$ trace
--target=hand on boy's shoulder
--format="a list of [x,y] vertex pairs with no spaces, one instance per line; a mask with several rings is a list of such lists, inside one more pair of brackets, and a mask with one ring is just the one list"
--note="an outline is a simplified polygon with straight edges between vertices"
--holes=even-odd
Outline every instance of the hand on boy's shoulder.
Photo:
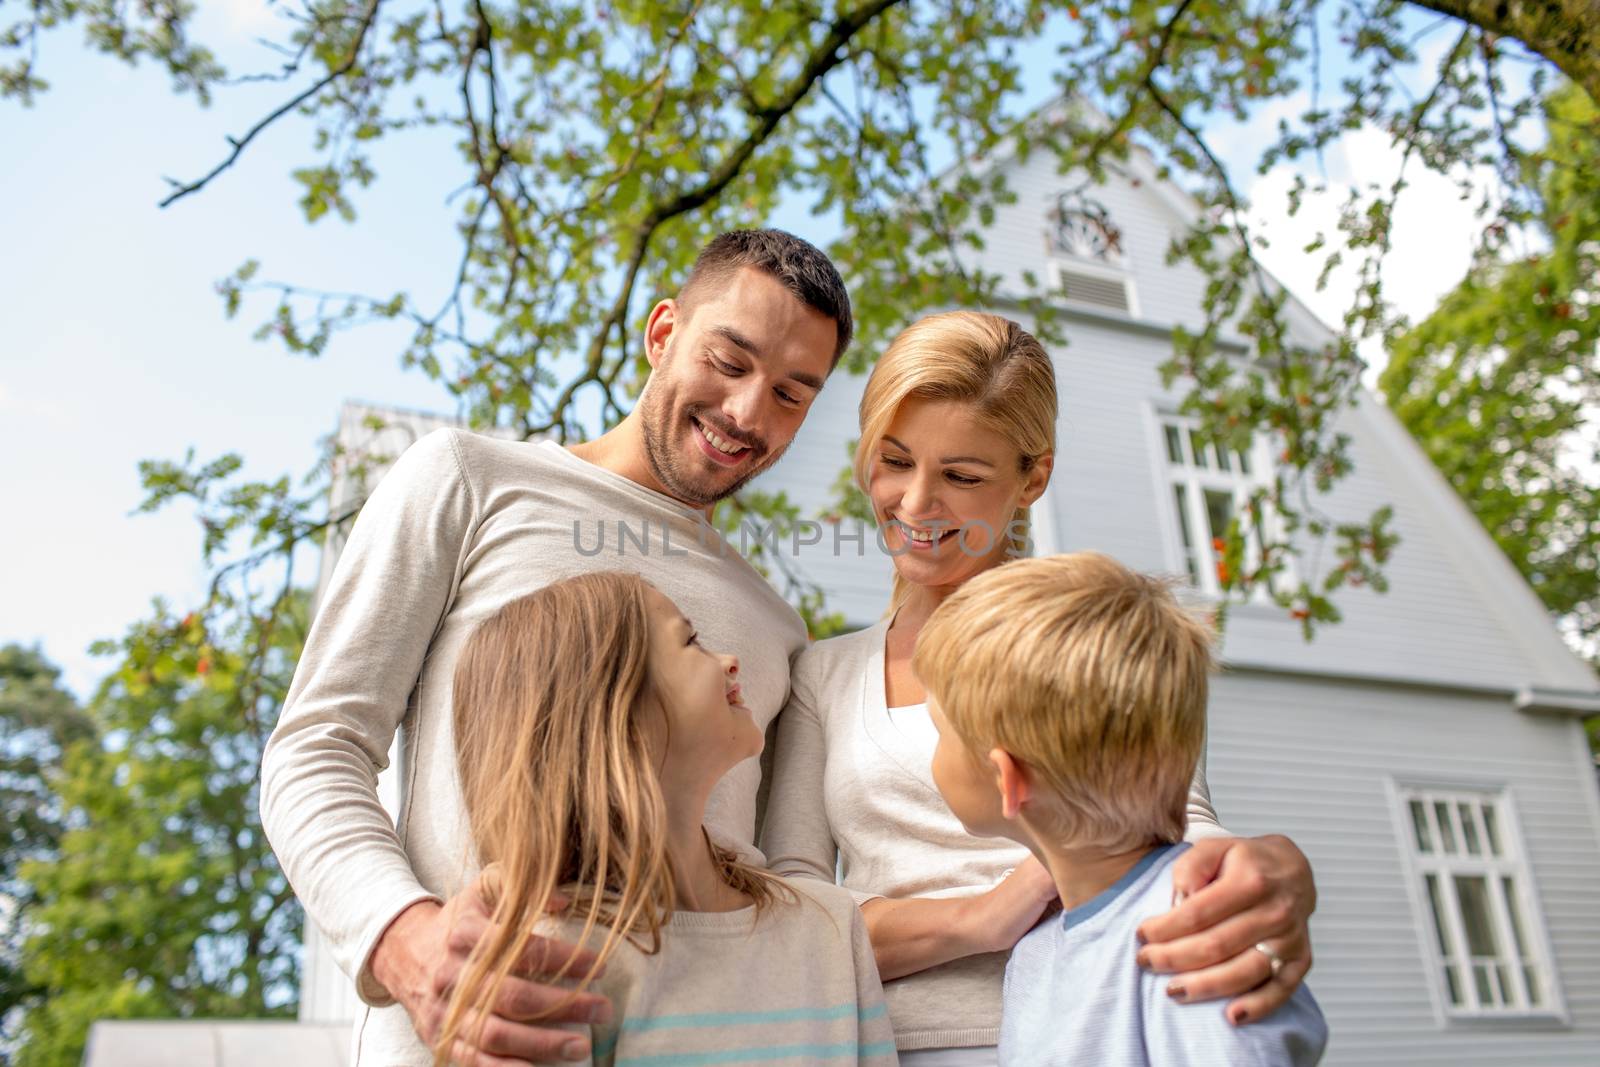
[[[1174,976],[1140,969],[1141,997],[1145,1041],[1152,1067],[1209,1067],[1218,1063],[1235,1067],[1314,1067],[1321,1059],[1329,1037],[1326,1021],[1308,987],[1300,984],[1277,1011],[1264,1019],[1236,1026],[1228,1020],[1226,999],[1184,1003],[1173,996]],[[1171,866],[1157,879],[1144,903],[1148,915],[1160,914],[1161,904],[1174,898]]]
[[1219,1063],[1235,1067],[1314,1067],[1322,1058],[1328,1039],[1328,1026],[1313,996],[1302,984],[1276,1013],[1262,1020],[1237,1026],[1228,1021],[1224,1000],[1182,1004],[1167,993],[1168,977],[1146,973],[1141,978],[1144,1019],[1144,1037],[1151,1067],[1210,1067]]

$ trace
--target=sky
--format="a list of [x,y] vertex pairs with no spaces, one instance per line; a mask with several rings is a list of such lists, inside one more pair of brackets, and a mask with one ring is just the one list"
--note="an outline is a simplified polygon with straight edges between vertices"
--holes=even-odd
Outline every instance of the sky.
[[[45,38],[40,59],[52,87],[31,109],[0,101],[0,502],[0,641],[40,645],[76,693],[85,697],[108,665],[87,653],[92,641],[120,634],[159,595],[180,606],[199,601],[204,587],[197,525],[183,507],[139,515],[138,459],[243,454],[246,474],[264,477],[310,469],[345,400],[449,413],[455,405],[443,388],[398,363],[404,328],[374,325],[340,336],[321,360],[296,357],[250,338],[264,305],[227,321],[213,285],[249,257],[261,259],[263,276],[334,289],[443,293],[460,250],[447,197],[462,177],[447,139],[410,136],[375,151],[379,180],[358,198],[359,221],[304,223],[288,171],[308,160],[306,127],[294,122],[269,130],[210,188],[163,210],[164,176],[192,179],[223,158],[226,134],[240,132],[284,98],[281,85],[221,90],[210,110],[172,93],[164,75],[149,66],[134,69],[86,51],[75,28]],[[1386,273],[1392,297],[1413,315],[1425,314],[1466,269],[1472,213],[1445,179],[1413,170],[1416,181],[1402,208]],[[1342,193],[1312,199],[1294,220],[1281,207],[1294,171],[1285,164],[1262,176],[1235,168],[1274,242],[1262,259],[1325,320],[1336,320],[1349,296],[1345,280],[1314,293],[1315,266],[1298,251],[1319,227],[1330,230]],[[264,0],[206,3],[197,37],[215,46],[230,69],[263,69],[271,63],[252,38],[275,25]],[[1327,177],[1336,184],[1391,171],[1399,157],[1380,132],[1352,133],[1326,156]],[[1226,161],[1249,164],[1282,115],[1299,113],[1293,100],[1273,103],[1244,126],[1215,124],[1207,130]],[[1046,50],[1028,54],[1030,107],[1052,95]],[[1423,44],[1424,62],[1446,43],[1437,33]]]

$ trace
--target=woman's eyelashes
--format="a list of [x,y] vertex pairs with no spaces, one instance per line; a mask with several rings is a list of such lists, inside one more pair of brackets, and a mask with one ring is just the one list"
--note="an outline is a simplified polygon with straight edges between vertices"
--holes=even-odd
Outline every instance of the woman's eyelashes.
[[[966,488],[976,486],[982,483],[981,478],[971,476],[949,469],[945,474],[946,479],[958,486]],[[879,458],[883,465],[895,471],[903,471],[911,469],[913,465],[910,461],[902,458],[884,454]]]

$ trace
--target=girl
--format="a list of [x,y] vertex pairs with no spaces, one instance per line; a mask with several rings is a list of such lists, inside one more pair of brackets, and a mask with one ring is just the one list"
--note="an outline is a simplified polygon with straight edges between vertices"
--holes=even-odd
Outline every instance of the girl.
[[[808,1062],[893,1064],[894,1044],[865,927],[849,896],[828,886],[792,885],[748,865],[706,835],[702,818],[713,785],[737,763],[760,754],[764,738],[740,699],[737,659],[701,648],[692,625],[667,597],[636,575],[603,571],[562,580],[505,605],[469,638],[454,673],[453,710],[459,775],[477,861],[497,867],[493,933],[480,940],[455,990],[435,1052],[441,1064],[483,1017],[473,1007],[490,1002],[521,951],[526,932],[542,926],[564,940],[595,947],[596,964],[587,973],[569,974],[574,993],[590,987],[611,998],[614,1019],[589,1028],[593,1063],[725,1063],[792,1058]],[[561,920],[545,918],[546,901],[569,901]]]

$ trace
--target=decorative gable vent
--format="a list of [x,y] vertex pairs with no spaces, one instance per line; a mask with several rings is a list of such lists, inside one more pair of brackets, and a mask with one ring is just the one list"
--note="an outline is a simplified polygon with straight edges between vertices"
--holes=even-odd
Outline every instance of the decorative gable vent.
[[1087,185],[1079,185],[1060,194],[1047,215],[1046,249],[1049,260],[1048,277],[1051,289],[1067,302],[1130,314],[1137,314],[1122,243],[1122,231],[1113,221],[1104,205],[1086,194]]
[[1063,263],[1056,263],[1054,267],[1054,289],[1062,294],[1066,301],[1109,309],[1125,313],[1131,312],[1126,276],[1088,272]]

